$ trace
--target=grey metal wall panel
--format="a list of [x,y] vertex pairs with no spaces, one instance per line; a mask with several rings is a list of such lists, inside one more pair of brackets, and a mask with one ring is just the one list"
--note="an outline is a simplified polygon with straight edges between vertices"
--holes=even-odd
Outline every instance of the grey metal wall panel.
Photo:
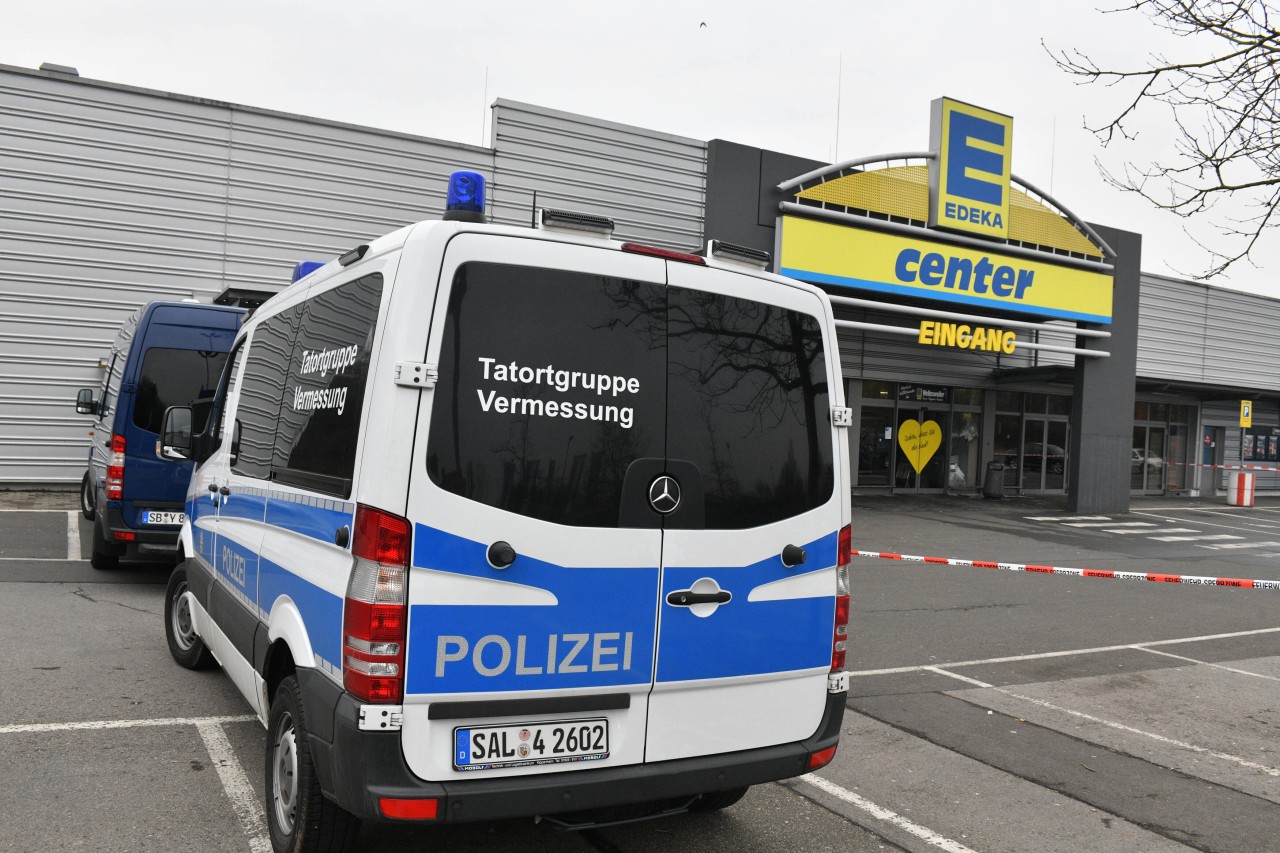
[[494,108],[495,185],[491,194],[493,220],[508,224],[529,224],[535,192],[538,207],[561,208],[608,216],[615,220],[617,237],[688,251],[701,247],[706,187],[707,143],[499,99]]
[[75,483],[83,473],[90,419],[74,414],[75,389],[100,384],[99,362],[121,321],[137,307],[151,300],[194,297],[206,302],[227,287],[276,288],[286,283],[293,264],[302,259],[327,259],[363,241],[441,212],[449,173],[463,167],[492,176],[492,152],[486,149],[27,70],[0,66],[0,355],[0,485]]
[[1208,335],[1206,323],[1210,288],[1202,284],[1144,275],[1142,279],[1139,309],[1139,344],[1137,370],[1138,376],[1198,382],[1203,381],[1205,368],[1204,348]]

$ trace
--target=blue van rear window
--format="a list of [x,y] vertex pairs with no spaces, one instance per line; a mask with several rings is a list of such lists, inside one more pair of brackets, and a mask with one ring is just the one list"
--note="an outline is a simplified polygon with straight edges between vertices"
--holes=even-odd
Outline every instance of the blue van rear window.
[[172,406],[189,406],[195,401],[213,396],[228,354],[223,352],[152,347],[145,354],[134,406],[133,421],[138,428],[158,434],[162,426],[165,410]]

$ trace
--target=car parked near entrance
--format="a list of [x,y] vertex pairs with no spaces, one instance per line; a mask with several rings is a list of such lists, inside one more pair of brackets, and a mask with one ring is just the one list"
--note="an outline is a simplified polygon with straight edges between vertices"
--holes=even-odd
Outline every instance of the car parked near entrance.
[[[1058,445],[1035,442],[1026,444],[1023,450],[1020,467],[1024,470],[1031,471],[1040,471],[1043,464],[1043,471],[1054,474],[1062,474],[1065,469],[1066,450]],[[1005,465],[1019,466],[1019,457],[1015,454],[1008,454],[1005,458]]]

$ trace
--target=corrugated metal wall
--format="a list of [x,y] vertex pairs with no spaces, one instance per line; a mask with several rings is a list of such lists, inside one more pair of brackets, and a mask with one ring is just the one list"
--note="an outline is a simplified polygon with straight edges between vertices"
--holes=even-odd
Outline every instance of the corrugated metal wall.
[[147,301],[193,297],[207,303],[226,287],[279,288],[298,259],[328,259],[366,239],[441,212],[448,173],[461,166],[492,174],[492,152],[482,149],[0,66],[0,381],[0,485],[77,483],[84,471],[90,420],[73,412],[76,389],[100,384],[100,361],[123,317]]
[[286,283],[293,265],[301,259],[328,259],[372,237],[442,213],[448,174],[458,168],[474,169],[489,177],[492,218],[505,224],[528,224],[534,190],[540,205],[602,213],[616,218],[618,236],[675,248],[694,249],[701,241],[706,165],[706,143],[502,100],[494,107],[494,150],[0,65],[0,419],[0,486],[75,484],[83,475],[90,419],[74,414],[75,391],[100,384],[102,358],[124,316],[147,301],[193,297],[207,303],[225,288],[276,289]]
[[495,152],[495,188],[492,212],[494,221],[509,224],[529,224],[536,190],[538,207],[561,208],[613,217],[616,237],[687,251],[699,248],[702,240],[706,189],[707,146],[704,142],[499,99],[495,105],[492,140]]
[[1280,391],[1280,300],[1212,287],[1205,284],[1143,274],[1141,288],[1137,371],[1138,377],[1176,380]]

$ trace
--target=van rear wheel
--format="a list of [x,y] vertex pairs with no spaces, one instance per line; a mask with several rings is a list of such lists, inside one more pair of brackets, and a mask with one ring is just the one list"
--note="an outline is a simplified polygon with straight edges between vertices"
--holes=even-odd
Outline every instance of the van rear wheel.
[[702,813],[717,811],[733,805],[742,799],[748,791],[748,786],[724,791],[710,792],[702,795],[689,805],[689,811]]
[[118,568],[119,558],[113,547],[104,540],[96,526],[92,538],[92,548],[90,562],[93,568],[100,570],[113,570]]
[[296,675],[289,675],[280,682],[271,705],[266,746],[265,788],[267,822],[273,848],[278,853],[339,853],[354,850],[361,821],[323,796],[310,752],[302,706],[301,690]]
[[90,521],[94,521],[96,516],[96,512],[92,477],[90,472],[86,472],[82,480],[81,495],[81,511],[84,518]]

